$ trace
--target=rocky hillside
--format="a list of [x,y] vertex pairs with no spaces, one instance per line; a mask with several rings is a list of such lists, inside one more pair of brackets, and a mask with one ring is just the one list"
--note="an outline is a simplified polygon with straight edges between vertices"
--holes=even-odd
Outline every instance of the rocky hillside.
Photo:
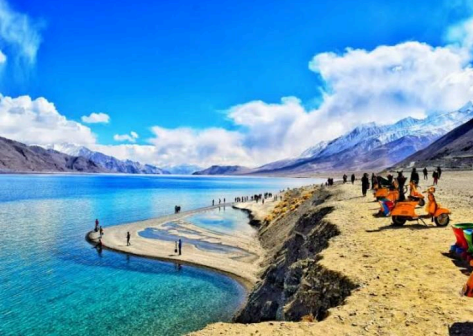
[[251,169],[241,166],[221,166],[215,165],[206,169],[195,172],[191,175],[242,175],[251,172]]
[[138,174],[169,174],[169,172],[156,166],[128,160],[121,160],[111,156],[95,151],[93,151],[83,146],[77,146],[73,144],[63,143],[65,144],[59,144],[48,146],[45,148],[55,150],[70,155],[83,157],[92,161],[98,166],[110,172],[115,173]]
[[427,147],[415,153],[396,165],[396,167],[404,167],[414,165],[422,167],[425,166],[441,166],[451,168],[473,168],[473,118],[471,120],[451,131]]
[[336,226],[325,220],[325,216],[333,211],[333,208],[324,206],[324,201],[330,196],[327,192],[318,190],[315,194],[305,192],[301,189],[295,189],[286,193],[284,199],[262,223],[259,229],[259,235],[262,246],[267,250],[268,257],[265,263],[266,267],[261,280],[253,290],[249,297],[248,302],[235,318],[235,322],[248,323],[279,320],[290,321],[298,321],[302,319],[321,320],[325,318],[329,308],[340,305],[355,287],[355,284],[341,274],[326,269],[319,264],[319,253],[328,247],[329,240],[340,233]]
[[82,157],[72,156],[58,152],[54,150],[48,150],[38,146],[28,146],[22,143],[0,137],[0,172],[6,173],[29,172],[77,172],[96,173],[109,172],[97,165],[92,161]]

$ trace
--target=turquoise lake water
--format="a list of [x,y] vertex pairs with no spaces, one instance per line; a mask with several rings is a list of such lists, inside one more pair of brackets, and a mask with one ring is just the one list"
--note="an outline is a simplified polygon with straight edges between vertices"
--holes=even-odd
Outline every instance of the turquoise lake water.
[[[213,272],[185,266],[179,269],[173,264],[106,251],[99,254],[84,239],[86,232],[93,228],[95,217],[106,230],[107,226],[151,218],[172,213],[176,204],[187,210],[210,205],[213,199],[225,198],[229,201],[237,197],[320,182],[316,180],[233,177],[138,176],[94,175],[0,175],[0,227],[1,233],[0,264],[0,335],[178,335],[204,327],[208,322],[229,321],[244,299],[244,289],[234,280]],[[194,224],[225,231],[244,230],[250,233],[246,217],[229,209],[224,213],[211,212],[191,217]]]

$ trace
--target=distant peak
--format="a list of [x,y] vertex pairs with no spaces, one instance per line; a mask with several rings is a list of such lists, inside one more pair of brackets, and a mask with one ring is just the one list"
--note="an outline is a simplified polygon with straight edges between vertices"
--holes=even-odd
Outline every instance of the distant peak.
[[395,125],[400,126],[405,126],[413,124],[419,121],[419,119],[414,118],[410,116],[403,119],[402,119],[395,123]]
[[459,109],[459,112],[471,112],[469,111],[473,110],[473,105],[472,101],[468,101],[464,106]]

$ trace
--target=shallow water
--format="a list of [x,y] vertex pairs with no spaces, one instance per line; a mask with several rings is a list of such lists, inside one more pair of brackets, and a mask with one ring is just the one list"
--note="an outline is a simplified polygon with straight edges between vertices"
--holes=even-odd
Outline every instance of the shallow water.
[[[144,259],[108,251],[99,254],[84,241],[85,233],[93,227],[95,218],[99,218],[106,231],[107,226],[151,218],[172,213],[176,203],[186,210],[210,205],[212,199],[225,198],[229,201],[236,197],[318,182],[298,179],[182,177],[169,176],[45,175],[0,175],[0,227],[2,234],[2,243],[0,251],[0,335],[177,335],[201,328],[212,321],[228,321],[244,299],[244,290],[238,283],[220,274],[185,266],[179,269],[173,264]],[[240,219],[210,221],[196,215],[194,223],[220,230],[248,229]]]

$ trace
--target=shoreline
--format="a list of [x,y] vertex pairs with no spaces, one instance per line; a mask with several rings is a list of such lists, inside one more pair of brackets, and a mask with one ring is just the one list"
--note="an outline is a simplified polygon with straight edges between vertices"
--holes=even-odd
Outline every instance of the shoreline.
[[[253,237],[237,232],[228,234],[221,231],[216,231],[199,227],[185,221],[188,217],[223,208],[230,208],[235,211],[242,211],[248,215],[248,226],[251,220],[247,211],[238,207],[233,202],[212,206],[199,208],[178,213],[140,221],[120,224],[104,228],[104,235],[102,239],[103,248],[112,251],[125,254],[200,268],[230,277],[244,287],[247,296],[258,280],[258,275],[261,270],[260,266],[265,254],[259,243],[256,230]],[[192,231],[191,234],[181,232],[183,238],[194,237],[199,234],[197,241],[213,244],[220,248],[224,246],[229,248],[233,252],[219,253],[200,250],[189,244],[183,244],[183,252],[181,256],[168,252],[174,250],[174,243],[160,239],[144,238],[138,234],[149,228],[174,233],[175,228],[167,229],[163,225],[177,222],[184,232]],[[99,233],[92,230],[87,233],[85,238],[91,245],[98,242]],[[128,230],[132,236],[130,247],[119,242],[124,242]]]
[[[355,286],[340,304],[330,306],[320,320],[314,311],[313,316],[287,315],[289,309],[302,307],[295,302],[282,301],[285,316],[275,314],[272,318],[248,320],[261,311],[260,307],[268,300],[270,291],[261,290],[247,303],[248,313],[236,323],[216,323],[190,335],[235,335],[248,334],[271,335],[420,335],[451,335],[453,331],[472,320],[473,309],[471,305],[471,299],[462,295],[461,291],[467,280],[471,269],[465,261],[460,263],[449,254],[450,246],[455,240],[451,227],[438,227],[431,223],[407,223],[401,227],[393,227],[391,218],[380,218],[373,216],[379,208],[370,191],[367,197],[361,196],[361,182],[356,180],[354,187],[351,183],[339,184],[326,188],[330,195],[321,207],[333,209],[327,212],[320,224],[340,231],[329,239],[327,248],[320,250],[313,274],[315,280],[320,279],[320,271],[341,275]],[[471,200],[473,196],[473,171],[445,171],[438,183],[436,197],[440,203],[452,211],[452,223],[471,222]],[[296,284],[315,292],[323,293],[318,299],[327,299],[327,295],[317,286],[322,285],[322,289],[329,289],[333,282],[316,281],[305,278],[294,282],[294,273],[289,272],[276,284],[271,277],[266,277],[270,289],[283,286],[284,290],[293,293]],[[283,227],[273,228],[274,224],[270,224],[267,232],[262,233],[269,241],[269,246],[274,242],[274,238]],[[289,244],[284,247],[297,253],[300,244]],[[421,180],[422,191],[433,182],[430,177],[427,181]],[[306,227],[307,219],[301,218],[299,233]],[[308,303],[313,302],[305,294],[298,297]],[[292,211],[291,216],[301,216]],[[420,214],[424,209],[418,208]]]

